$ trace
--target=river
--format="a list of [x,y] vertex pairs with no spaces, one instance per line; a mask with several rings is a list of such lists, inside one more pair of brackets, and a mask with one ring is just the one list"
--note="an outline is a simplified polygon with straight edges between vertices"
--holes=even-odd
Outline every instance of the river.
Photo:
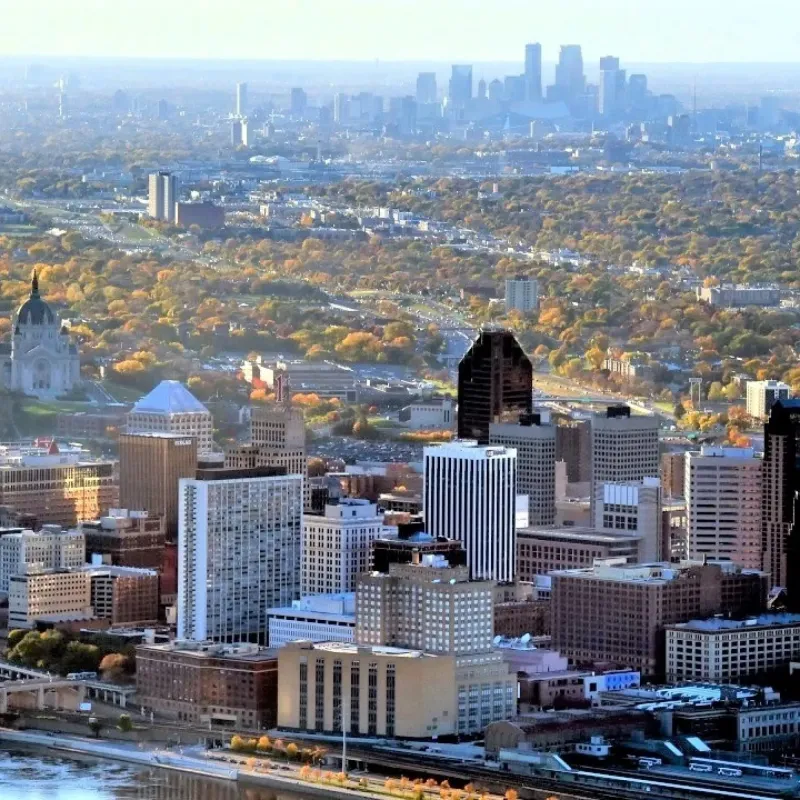
[[165,770],[149,769],[80,757],[44,756],[40,750],[4,750],[0,751],[0,800],[302,800],[300,795],[241,786],[233,782],[218,781]]

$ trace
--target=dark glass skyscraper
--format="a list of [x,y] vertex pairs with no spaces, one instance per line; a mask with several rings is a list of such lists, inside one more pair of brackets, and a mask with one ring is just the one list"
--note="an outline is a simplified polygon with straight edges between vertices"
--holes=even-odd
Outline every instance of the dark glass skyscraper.
[[800,400],[780,400],[772,407],[769,419],[765,425],[764,450],[762,481],[762,538],[763,552],[762,569],[770,573],[772,584],[786,589],[792,611],[800,609]]
[[458,377],[458,437],[465,439],[475,439],[482,444],[489,444],[489,423],[503,421],[516,413],[532,413],[532,364],[511,332],[506,330],[482,330],[459,364]]

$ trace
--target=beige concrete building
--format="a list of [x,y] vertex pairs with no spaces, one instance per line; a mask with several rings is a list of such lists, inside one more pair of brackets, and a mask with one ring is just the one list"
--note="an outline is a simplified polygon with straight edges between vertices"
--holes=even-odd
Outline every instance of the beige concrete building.
[[685,480],[685,456],[684,452],[674,452],[661,454],[661,469],[660,473],[662,489],[665,499],[670,500],[683,497]]
[[552,573],[551,616],[553,648],[579,663],[599,661],[639,670],[643,676],[659,676],[665,673],[664,626],[721,613],[759,613],[764,606],[769,576],[758,571],[744,570],[726,562],[705,564],[686,562],[680,566],[666,563],[633,565],[597,564],[592,568],[568,570]]
[[605,482],[621,482],[640,481],[646,477],[658,477],[660,468],[659,461],[659,420],[656,416],[632,415],[628,406],[610,406],[605,413],[593,415],[591,422],[591,436],[592,480],[594,485]]
[[197,468],[197,439],[185,433],[159,432],[121,433],[119,437],[120,467],[120,504],[122,508],[146,512],[150,516],[164,518],[166,533],[173,541],[177,533],[178,518],[179,479],[193,477]]
[[208,409],[194,397],[181,382],[173,380],[164,380],[148,394],[139,400],[128,414],[126,433],[173,433],[196,440],[198,455],[205,455],[213,452],[213,418]]
[[91,580],[89,572],[82,570],[51,570],[33,574],[11,576],[9,583],[9,629],[21,628],[26,629],[32,628],[37,618],[59,616],[68,617],[73,616],[90,618],[92,614],[91,599]]
[[639,538],[639,551],[638,560],[643,561],[658,561],[665,558],[662,524],[662,495],[659,477],[646,477],[639,481],[621,482],[596,482],[594,486],[594,528],[599,531],[631,535]]
[[554,524],[556,515],[555,502],[555,479],[556,427],[547,419],[543,419],[540,413],[521,416],[519,424],[507,423],[491,423],[489,429],[489,443],[507,446],[517,451],[517,494],[528,496],[529,524],[533,526],[544,526]]
[[690,681],[705,681],[721,684],[745,681],[758,674],[787,668],[793,659],[800,657],[800,614],[766,614],[757,617],[743,620],[712,619],[691,621],[666,627],[666,664],[667,680],[671,682]]
[[455,658],[447,655],[427,654],[417,650],[336,642],[320,643],[290,642],[278,650],[278,726],[282,729],[302,731],[340,732],[344,724],[350,735],[411,738],[425,738],[457,734],[457,694],[454,690]]
[[388,573],[367,573],[359,576],[356,593],[356,641],[366,645],[392,645],[433,652],[460,655],[471,653],[488,653],[492,652],[493,624],[493,583],[489,581],[470,581],[467,567],[451,568],[442,556],[425,556],[420,563],[390,565]]
[[531,582],[537,575],[544,575],[557,570],[592,567],[596,559],[621,559],[626,563],[637,563],[640,559],[639,553],[641,537],[635,534],[602,532],[589,528],[529,528],[517,529],[517,580]]
[[363,499],[344,498],[336,504],[326,505],[324,515],[307,514],[303,515],[301,590],[303,595],[326,594],[355,591],[358,576],[369,569],[372,543],[384,535],[383,514],[379,513],[375,504]]
[[774,380],[765,380],[763,381],[748,381],[746,389],[747,394],[746,401],[746,409],[749,416],[756,420],[764,420],[768,418],[772,407],[777,400],[789,400],[792,396],[791,387],[783,382]]
[[728,448],[703,446],[701,450],[685,453],[685,484],[684,495],[686,502],[688,552],[690,558],[731,561],[747,569],[760,569],[762,558],[761,526],[762,480],[762,462],[750,448]]
[[0,592],[8,592],[10,576],[55,569],[68,569],[82,566],[86,561],[85,535],[78,531],[64,531],[57,527],[47,526],[38,532],[25,530],[3,534],[0,538]]

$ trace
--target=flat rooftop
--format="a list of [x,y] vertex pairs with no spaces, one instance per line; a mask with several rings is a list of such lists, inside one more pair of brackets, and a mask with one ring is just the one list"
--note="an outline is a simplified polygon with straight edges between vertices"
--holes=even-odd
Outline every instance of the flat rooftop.
[[678,623],[666,626],[670,629],[711,633],[759,629],[792,626],[800,626],[800,614],[780,613],[782,614],[763,614],[756,617],[740,620],[735,620],[715,618],[702,620],[692,620],[685,623]]
[[635,543],[642,538],[642,534],[628,534],[607,532],[589,528],[574,527],[564,528],[548,528],[529,527],[517,529],[517,536],[577,542],[610,544],[625,543]]

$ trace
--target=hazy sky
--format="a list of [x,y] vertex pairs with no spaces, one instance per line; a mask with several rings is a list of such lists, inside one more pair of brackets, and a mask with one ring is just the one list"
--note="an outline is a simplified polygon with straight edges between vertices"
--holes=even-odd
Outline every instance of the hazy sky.
[[796,0],[497,0],[225,0],[3,0],[0,24],[0,55],[83,55],[245,59],[500,61],[521,59],[521,50],[526,41],[541,41],[546,61],[555,61],[560,43],[582,43],[588,61],[609,53],[631,62],[800,62],[800,2]]

